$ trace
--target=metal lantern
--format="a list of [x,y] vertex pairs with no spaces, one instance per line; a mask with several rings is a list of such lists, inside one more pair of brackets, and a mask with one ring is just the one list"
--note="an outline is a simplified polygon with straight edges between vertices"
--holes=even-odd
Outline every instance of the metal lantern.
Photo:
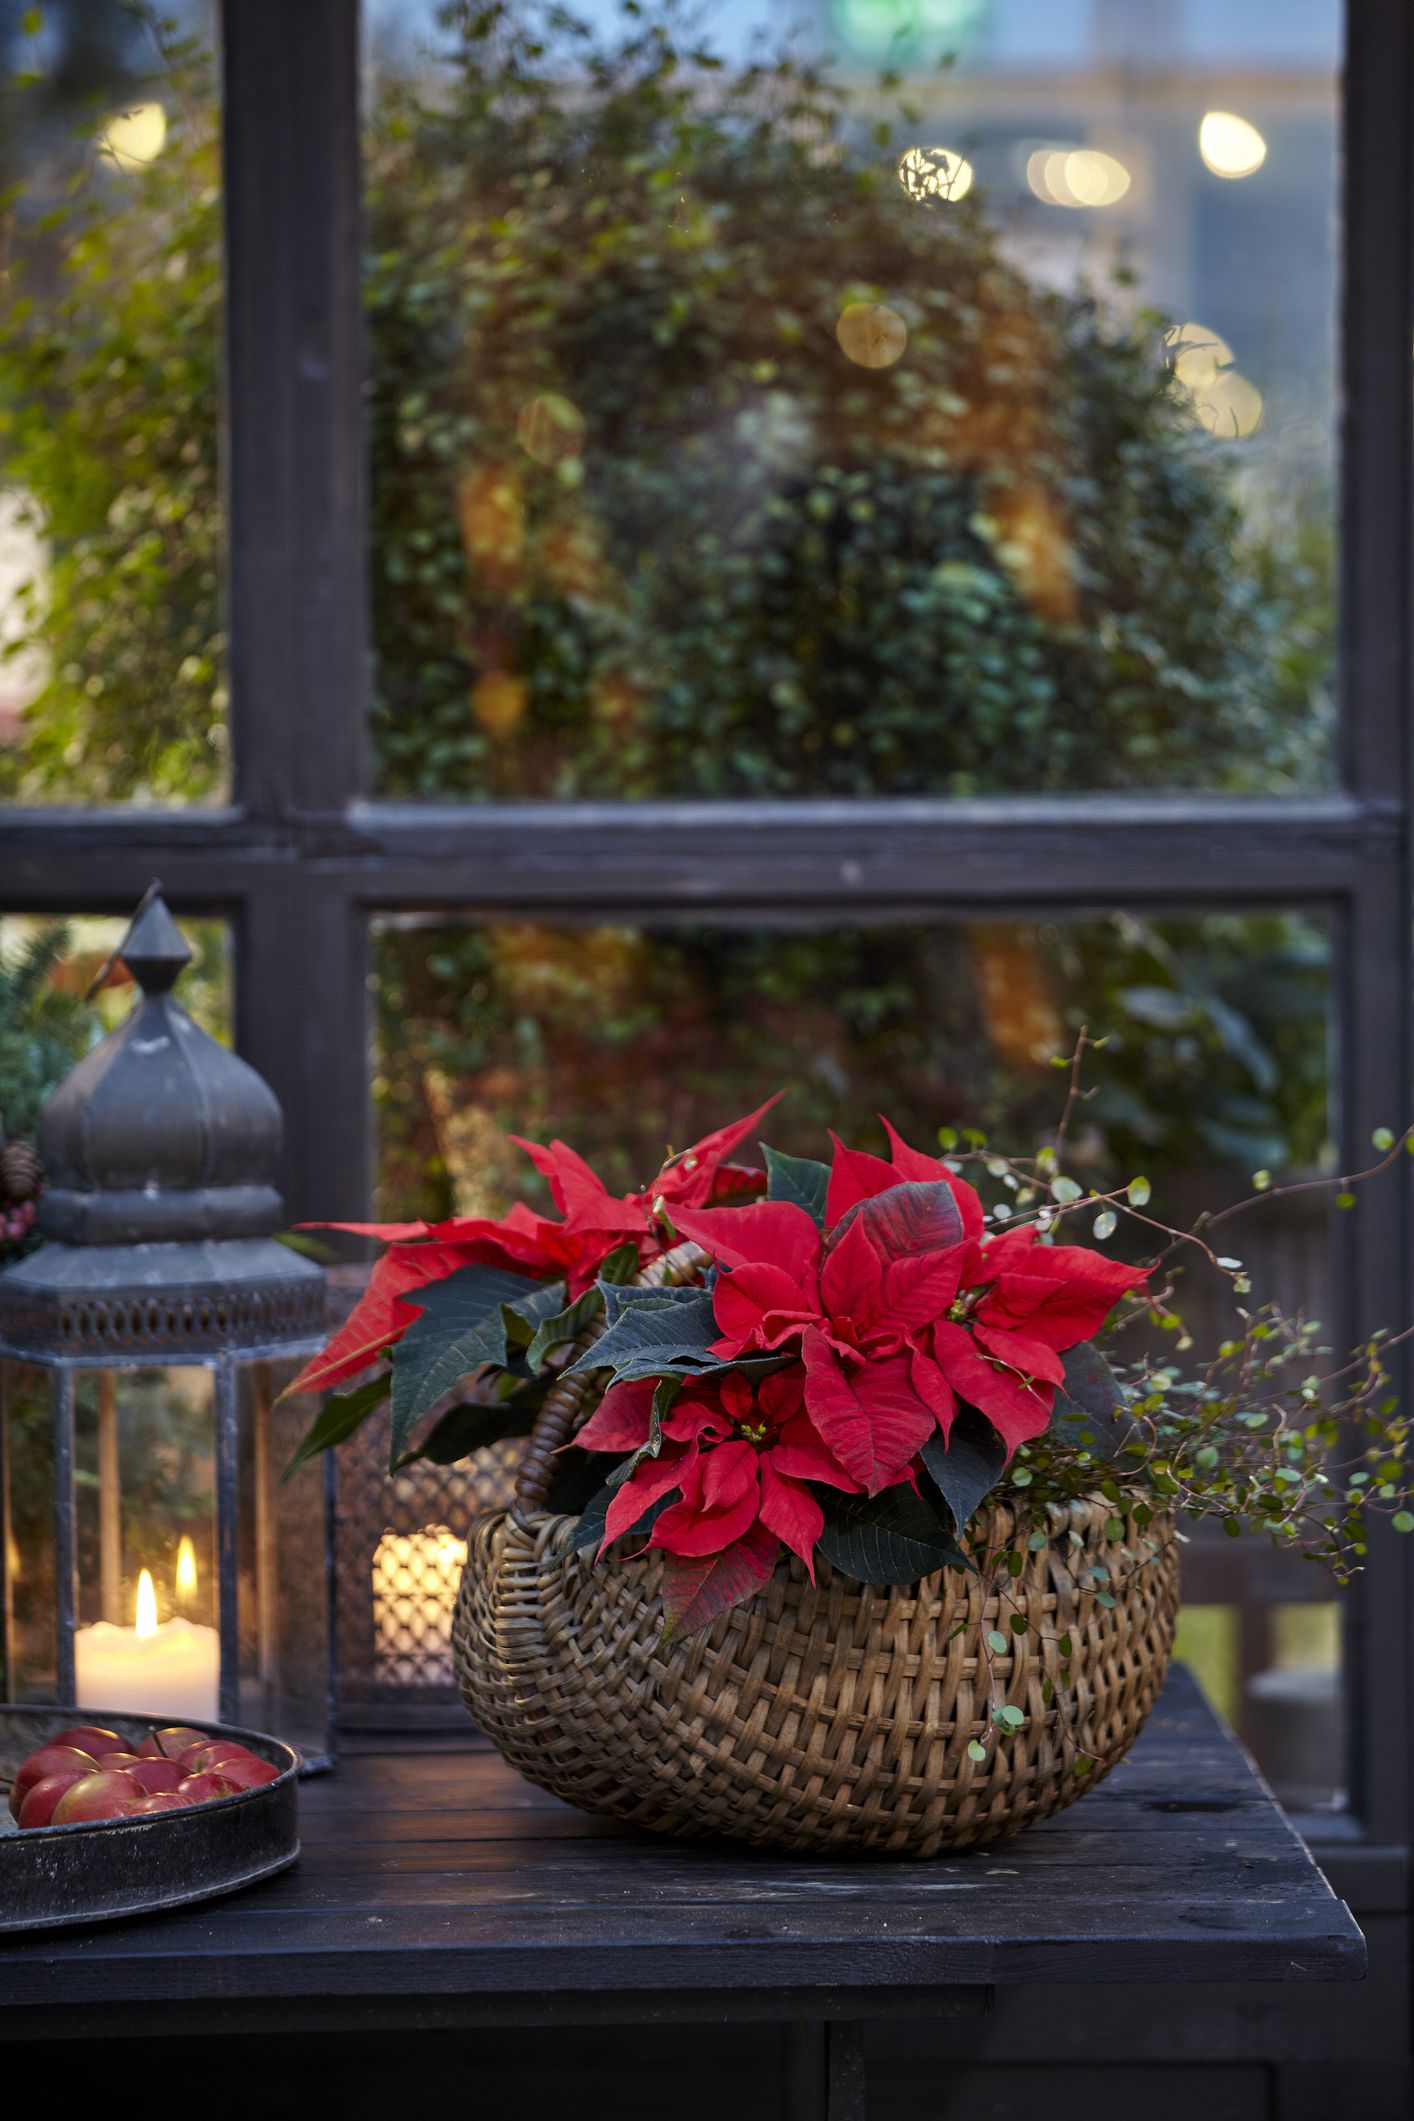
[[50,1181],[38,1211],[42,1246],[0,1275],[3,1653],[5,1699],[74,1701],[87,1710],[165,1713],[174,1722],[226,1721],[264,1728],[299,1746],[313,1767],[333,1758],[332,1462],[328,1455],[280,1479],[313,1408],[279,1394],[324,1339],[326,1299],[323,1271],[275,1238],[284,1209],[273,1183],[283,1128],[277,1099],[250,1066],[205,1035],[170,992],[191,953],[160,897],[149,895],[118,953],[142,993],[129,1019],[76,1066],[46,1105],[38,1145]]

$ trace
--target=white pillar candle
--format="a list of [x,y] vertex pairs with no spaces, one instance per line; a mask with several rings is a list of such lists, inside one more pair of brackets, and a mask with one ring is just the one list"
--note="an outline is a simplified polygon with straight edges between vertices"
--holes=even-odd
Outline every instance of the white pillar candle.
[[216,1630],[176,1616],[158,1625],[152,1577],[143,1569],[139,1581],[133,1629],[101,1621],[75,1633],[76,1674],[79,1703],[91,1709],[163,1714],[198,1724],[216,1722],[219,1708],[219,1638]]

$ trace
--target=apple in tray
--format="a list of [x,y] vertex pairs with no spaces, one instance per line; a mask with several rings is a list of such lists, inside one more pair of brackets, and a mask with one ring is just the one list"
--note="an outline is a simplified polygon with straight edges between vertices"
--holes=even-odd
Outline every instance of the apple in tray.
[[180,1725],[147,1734],[135,1751],[116,1732],[95,1726],[73,1726],[30,1754],[15,1774],[9,1805],[22,1830],[152,1816],[226,1798],[277,1780],[281,1771],[238,1742]]

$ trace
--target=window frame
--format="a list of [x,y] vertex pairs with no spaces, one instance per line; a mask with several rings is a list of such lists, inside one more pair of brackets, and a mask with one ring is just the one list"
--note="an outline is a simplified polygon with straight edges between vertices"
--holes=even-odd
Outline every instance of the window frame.
[[[1337,1094],[1345,1162],[1358,1169],[1375,1126],[1405,1119],[1414,1083],[1414,973],[1410,836],[1411,334],[1414,330],[1414,25],[1408,0],[1348,0],[1341,117],[1341,791],[1313,798],[1248,800],[1198,794],[706,804],[676,801],[417,807],[367,801],[364,698],[369,633],[360,222],[360,45],[357,0],[242,0],[223,9],[227,558],[234,791],[229,807],[197,811],[0,809],[0,903],[8,908],[124,912],[156,874],[181,912],[224,917],[235,933],[237,1043],[277,1090],[286,1111],[285,1191],[292,1217],[365,1215],[371,1188],[369,933],[379,913],[412,909],[486,915],[745,921],[808,913],[822,924],[1112,911],[1307,909],[1332,924]],[[1353,1810],[1349,1821],[1312,1821],[1312,1836],[1359,1904],[1407,1912],[1414,1797],[1414,1541],[1377,1537],[1352,1597],[1347,1662]],[[1414,1170],[1404,1167],[1365,1196],[1332,1247],[1346,1337],[1407,1314],[1414,1280]]]

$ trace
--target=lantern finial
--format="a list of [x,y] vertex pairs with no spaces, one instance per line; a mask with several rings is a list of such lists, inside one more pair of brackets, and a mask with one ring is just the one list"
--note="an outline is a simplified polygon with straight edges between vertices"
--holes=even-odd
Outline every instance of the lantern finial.
[[159,888],[155,887],[138,911],[116,954],[147,995],[170,991],[182,970],[191,960],[192,952],[161,896]]

